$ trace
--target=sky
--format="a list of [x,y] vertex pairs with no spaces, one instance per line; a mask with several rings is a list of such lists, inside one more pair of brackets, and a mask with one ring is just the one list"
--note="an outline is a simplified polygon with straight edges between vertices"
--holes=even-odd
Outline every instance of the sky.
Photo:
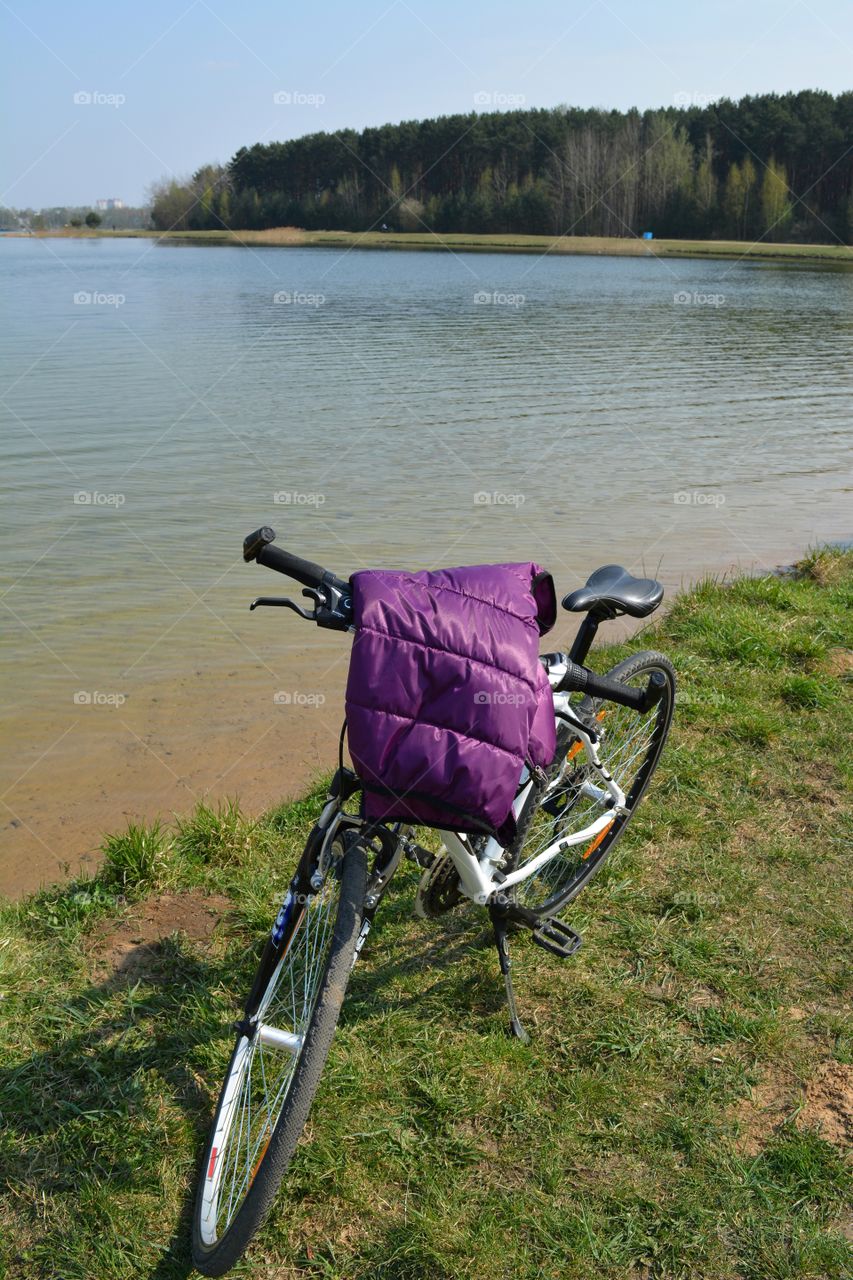
[[328,131],[476,110],[569,105],[643,108],[816,87],[836,93],[853,87],[853,2],[844,0],[589,0],[519,4],[498,0],[334,0],[312,5],[266,0],[147,0],[144,5],[87,0],[0,0],[0,118],[4,123],[0,175],[0,206],[91,205],[97,198],[117,196],[129,204],[142,203],[149,184],[171,174],[182,178],[206,162],[226,162],[240,146]]

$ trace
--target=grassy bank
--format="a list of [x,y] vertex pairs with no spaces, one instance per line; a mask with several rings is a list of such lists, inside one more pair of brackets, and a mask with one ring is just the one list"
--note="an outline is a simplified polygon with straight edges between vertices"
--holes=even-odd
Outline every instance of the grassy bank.
[[284,227],[260,231],[186,231],[182,232],[66,230],[39,234],[75,238],[153,238],[195,243],[264,245],[288,247],[309,246],[341,249],[358,248],[570,254],[617,256],[641,256],[817,260],[853,264],[853,247],[840,245],[768,243],[762,242],[663,240],[645,241],[632,236],[627,238],[573,236],[446,234],[325,231],[306,231],[296,228]]
[[[284,1280],[295,1276],[428,1280],[455,1277],[769,1280],[850,1275],[853,1218],[842,1148],[853,1132],[853,1023],[849,1014],[851,706],[849,689],[853,555],[824,551],[806,560],[798,576],[700,585],[679,598],[658,628],[597,657],[600,665],[650,642],[670,654],[680,674],[681,695],[670,746],[647,801],[610,864],[569,914],[587,942],[572,962],[557,962],[522,939],[515,948],[520,1006],[535,1039],[527,1048],[507,1038],[501,984],[482,914],[464,909],[429,924],[411,919],[414,872],[400,872],[358,966],[318,1102],[272,1219],[240,1274]],[[100,875],[1,907],[3,1018],[0,1030],[0,1177],[0,1273],[12,1280],[187,1276],[188,1196],[230,1039],[225,1030],[322,794],[318,791],[253,823],[233,807],[214,813],[201,808],[173,832],[135,829],[107,840]]]

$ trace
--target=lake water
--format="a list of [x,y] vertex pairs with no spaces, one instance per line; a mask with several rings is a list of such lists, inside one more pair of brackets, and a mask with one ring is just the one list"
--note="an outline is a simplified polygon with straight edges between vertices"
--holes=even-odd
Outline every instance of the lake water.
[[[293,792],[335,757],[348,640],[311,627],[285,611],[246,612],[253,594],[287,592],[286,581],[240,560],[243,534],[265,522],[277,528],[281,544],[342,574],[373,564],[417,568],[518,558],[544,562],[567,591],[606,561],[659,575],[669,587],[737,565],[759,570],[788,562],[812,542],[850,537],[850,368],[853,274],[844,268],[749,262],[184,246],[143,241],[0,239],[3,422],[2,533],[4,760],[0,892],[15,892],[94,860],[101,834],[132,817],[186,811],[199,798],[239,794],[251,811]],[[554,647],[572,631],[566,614]]]

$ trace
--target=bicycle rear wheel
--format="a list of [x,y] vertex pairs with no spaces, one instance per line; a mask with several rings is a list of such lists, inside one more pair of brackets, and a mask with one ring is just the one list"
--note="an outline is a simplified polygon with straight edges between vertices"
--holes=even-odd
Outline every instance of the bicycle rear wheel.
[[[675,672],[668,658],[657,652],[641,652],[620,662],[607,673],[608,677],[636,687],[646,687],[650,675],[659,671],[665,678],[664,695],[651,710],[643,714],[604,700],[583,697],[576,708],[601,731],[600,758],[626,796],[627,813],[617,816],[599,835],[587,843],[568,846],[516,888],[517,900],[524,906],[552,916],[573,899],[597,873],[625,829],[652,777],[669,733],[675,701]],[[570,728],[559,727],[557,749],[547,785],[533,791],[519,819],[519,831],[512,851],[512,865],[521,867],[563,836],[581,831],[606,811],[603,791],[594,785],[598,778],[585,759],[584,750]]]
[[356,953],[362,922],[367,873],[365,852],[351,834],[335,838],[323,883],[302,901],[290,895],[285,904],[281,957],[263,986],[250,1034],[239,1033],[223,1084],[201,1169],[193,1218],[192,1247],[194,1266],[205,1275],[220,1276],[235,1264],[266,1217],[306,1121],[332,1041]]

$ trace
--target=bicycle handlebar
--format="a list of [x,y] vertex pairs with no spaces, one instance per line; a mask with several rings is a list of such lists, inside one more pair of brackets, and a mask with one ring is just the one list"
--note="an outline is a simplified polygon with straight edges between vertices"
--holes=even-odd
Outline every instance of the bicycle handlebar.
[[660,672],[653,672],[650,676],[648,685],[643,689],[636,689],[619,681],[600,675],[566,658],[567,670],[557,689],[561,692],[580,692],[595,698],[603,698],[642,713],[651,709],[662,697],[666,684],[666,677]]
[[[260,599],[254,603],[287,604],[303,616],[323,626],[340,630],[347,630],[352,622],[352,594],[350,584],[313,562],[305,560],[274,545],[275,531],[266,525],[245,537],[242,555],[247,562],[254,561],[293,578],[309,589],[316,602],[314,614],[304,611],[291,601]],[[595,673],[562,655],[557,655],[566,665],[566,672],[556,689],[561,692],[580,692],[617,703],[639,712],[649,711],[662,697],[667,681],[661,672],[653,672],[645,689],[638,689]]]
[[275,531],[270,526],[264,526],[245,537],[243,545],[243,557],[246,562],[256,561],[260,564],[293,578],[307,587],[315,589],[331,586],[341,592],[349,590],[349,584],[317,564],[292,554],[273,544],[276,537]]
[[330,629],[348,630],[352,622],[352,601],[350,584],[315,563],[303,559],[272,545],[276,536],[274,530],[267,526],[263,526],[246,537],[243,544],[243,557],[246,562],[256,561],[264,566],[291,577],[306,587],[303,595],[310,596],[315,601],[315,609],[310,612],[288,599],[260,597],[253,602],[252,609],[259,605],[279,605],[291,608],[305,618]]
[[255,557],[259,564],[291,577],[307,587],[318,588],[322,586],[327,572],[319,564],[305,560],[274,545],[265,545]]

